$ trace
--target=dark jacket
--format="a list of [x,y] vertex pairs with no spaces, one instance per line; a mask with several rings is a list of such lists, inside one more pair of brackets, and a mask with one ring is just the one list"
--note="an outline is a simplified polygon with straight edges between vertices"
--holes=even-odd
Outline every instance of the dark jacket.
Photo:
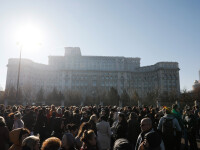
[[128,121],[128,127],[127,138],[131,144],[132,143],[135,144],[137,140],[138,136],[140,133],[140,126],[139,122],[135,119],[131,119],[129,120]]
[[121,122],[119,122],[116,128],[116,132],[115,139],[123,138],[127,138],[127,122],[125,121]]
[[91,126],[91,128],[95,133],[97,136],[97,129],[96,124],[93,120],[89,120],[88,124],[89,122]]
[[7,127],[3,125],[0,125],[0,150],[5,150],[6,148],[7,143],[8,145],[9,137],[9,131]]

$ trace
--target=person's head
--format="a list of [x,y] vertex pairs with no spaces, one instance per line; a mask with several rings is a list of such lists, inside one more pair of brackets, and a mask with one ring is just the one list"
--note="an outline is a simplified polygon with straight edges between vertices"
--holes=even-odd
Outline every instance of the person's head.
[[58,114],[62,114],[62,110],[63,109],[59,108],[56,110]]
[[78,133],[78,137],[81,137],[83,133],[85,130],[89,130],[91,126],[90,123],[86,122],[83,122],[80,126]]
[[93,114],[90,118],[90,120],[94,121],[96,123],[97,122],[97,118],[95,114]]
[[51,110],[54,111],[55,111],[55,105],[52,104],[51,106]]
[[0,118],[0,126],[6,126],[5,120],[1,115]]
[[172,109],[176,110],[177,112],[178,110],[178,105],[177,104],[173,104],[172,107]]
[[101,115],[106,115],[106,113],[105,109],[101,109]]
[[137,119],[137,114],[135,112],[131,112],[129,116],[129,120],[130,119],[134,120]]
[[74,136],[70,133],[67,133],[63,135],[62,142],[62,147],[66,150],[67,150],[71,149],[75,147],[75,140]]
[[70,133],[75,137],[77,135],[78,131],[78,127],[74,124],[68,124],[67,127]]
[[171,108],[169,107],[165,107],[164,110],[165,114],[171,114]]
[[40,145],[40,141],[39,137],[35,136],[29,136],[25,138],[22,143],[22,150],[39,150]]
[[9,137],[11,142],[16,145],[21,145],[23,140],[27,137],[30,136],[30,131],[28,129],[24,128],[18,128],[13,130],[9,133]]
[[56,118],[55,119],[55,123],[53,127],[53,130],[58,132],[62,131],[62,130],[64,126],[64,120],[63,122],[62,118],[58,117]]
[[18,112],[14,115],[14,119],[16,120],[21,119],[21,114],[22,113]]
[[47,139],[43,142],[41,149],[42,150],[59,150],[59,149],[61,146],[61,140],[59,138],[53,137],[51,137]]
[[125,116],[123,113],[119,113],[118,117],[119,121],[119,122],[126,121]]
[[101,116],[100,119],[102,121],[107,121],[107,120],[106,116]]
[[152,122],[150,118],[145,118],[141,120],[141,125],[140,126],[142,131],[144,132],[150,130],[152,127]]
[[93,130],[85,130],[83,133],[82,138],[81,136],[81,141],[85,143],[86,145],[95,146],[97,141],[96,140],[96,136]]
[[113,150],[127,150],[131,149],[131,148],[130,144],[128,140],[123,138],[119,138],[121,139],[117,139],[114,144]]
[[159,147],[161,143],[161,139],[160,135],[156,132],[150,132],[146,134],[144,138],[144,143],[145,147],[147,147],[149,149],[158,148]]

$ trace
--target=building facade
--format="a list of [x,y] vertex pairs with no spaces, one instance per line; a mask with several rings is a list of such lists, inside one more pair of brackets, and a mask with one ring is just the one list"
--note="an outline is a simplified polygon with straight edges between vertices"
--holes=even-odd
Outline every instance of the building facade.
[[[64,92],[68,90],[72,90],[79,91],[84,96],[88,94],[92,94],[95,95],[102,92],[107,91],[112,87],[116,88],[120,94],[124,89],[130,94],[136,91],[140,97],[143,97],[149,92],[157,90],[159,93],[175,91],[178,95],[180,91],[179,74],[179,67],[177,62],[159,62],[153,65],[140,67],[140,58],[124,57],[91,56],[82,56],[80,48],[76,47],[65,47],[65,56],[49,56],[49,60],[48,65],[36,63],[30,60],[26,59],[21,59],[21,66],[19,82],[19,87],[22,89],[23,93],[30,89],[33,97],[42,87],[46,95],[56,87],[58,91]],[[6,89],[13,87],[17,88],[17,76],[18,71],[19,59],[9,59],[7,67],[7,74]]]

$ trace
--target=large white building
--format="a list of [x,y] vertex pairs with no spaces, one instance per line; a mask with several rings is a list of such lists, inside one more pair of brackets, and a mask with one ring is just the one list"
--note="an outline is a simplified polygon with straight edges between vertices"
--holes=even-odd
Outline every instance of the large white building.
[[[82,95],[93,94],[100,92],[109,90],[111,87],[115,87],[120,94],[124,89],[129,93],[136,91],[142,98],[148,92],[152,91],[157,90],[161,93],[175,91],[178,95],[180,91],[179,74],[179,67],[177,62],[159,62],[153,65],[140,67],[140,58],[124,57],[95,56],[82,56],[80,48],[76,47],[65,47],[65,56],[49,56],[49,60],[48,65],[36,63],[30,60],[26,59],[22,59],[21,64],[20,77],[19,82],[19,86],[25,94],[25,90],[31,89],[32,96],[34,97],[40,88],[43,88],[46,94],[52,91],[55,86],[58,91],[64,92],[68,90],[73,90],[80,91]],[[17,87],[17,79],[18,71],[19,59],[9,59],[7,67],[7,74],[6,89],[13,87],[11,86]]]
[[200,69],[199,71],[199,80],[195,80],[193,86],[192,85],[193,89],[194,90],[199,89],[200,87]]

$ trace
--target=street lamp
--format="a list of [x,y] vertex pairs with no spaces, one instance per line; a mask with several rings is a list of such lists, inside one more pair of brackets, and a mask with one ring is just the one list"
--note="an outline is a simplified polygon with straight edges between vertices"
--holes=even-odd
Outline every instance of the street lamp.
[[20,50],[19,64],[18,69],[17,83],[16,100],[16,105],[18,102],[19,98],[20,86],[19,81],[20,83],[20,79],[21,63],[21,58],[22,48],[26,49],[28,48],[30,52],[30,48],[36,49],[34,48],[37,48],[33,46],[39,45],[39,46],[41,45],[40,41],[42,41],[41,36],[42,38],[41,33],[36,27],[31,24],[27,24],[23,26],[21,26],[21,28],[17,34],[16,36],[17,36],[16,38],[18,42],[17,43],[18,46],[19,44]]
[[[16,104],[18,104],[19,90],[19,81],[20,75],[21,61],[21,55],[22,47],[23,47],[21,43],[20,48],[20,55],[19,60],[18,71],[17,84],[16,98]],[[17,44],[19,44],[18,42]]]

